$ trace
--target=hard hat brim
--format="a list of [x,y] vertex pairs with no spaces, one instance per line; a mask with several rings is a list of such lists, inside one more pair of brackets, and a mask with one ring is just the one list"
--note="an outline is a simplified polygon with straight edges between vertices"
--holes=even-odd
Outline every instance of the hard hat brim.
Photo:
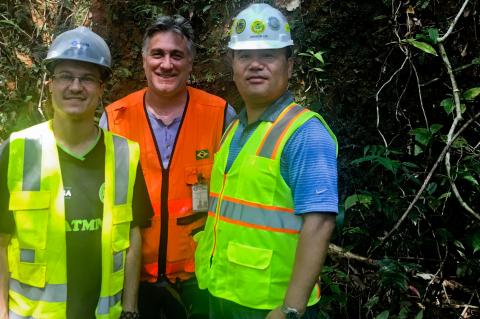
[[70,57],[60,57],[48,58],[48,57],[44,60],[44,64],[48,67],[51,63],[55,62],[64,61],[76,61],[89,63],[99,67],[104,68],[109,70],[112,68],[106,63],[102,63],[95,59],[91,59],[77,56],[72,56]]
[[273,40],[265,41],[261,41],[258,40],[254,41],[238,41],[234,43],[229,43],[227,47],[233,50],[250,50],[273,49],[278,49],[290,46],[293,46],[293,41],[286,41],[288,42],[280,41],[271,41]]

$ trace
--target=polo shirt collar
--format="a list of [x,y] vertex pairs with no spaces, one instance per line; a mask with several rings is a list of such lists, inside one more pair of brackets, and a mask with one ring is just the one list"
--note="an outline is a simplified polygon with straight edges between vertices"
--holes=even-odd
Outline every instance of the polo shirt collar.
[[[286,91],[285,93],[276,100],[266,109],[255,123],[263,121],[274,122],[281,112],[289,105],[294,102],[294,98],[292,93],[290,91]],[[248,122],[247,118],[246,109],[244,108],[238,115],[240,123],[246,127]]]

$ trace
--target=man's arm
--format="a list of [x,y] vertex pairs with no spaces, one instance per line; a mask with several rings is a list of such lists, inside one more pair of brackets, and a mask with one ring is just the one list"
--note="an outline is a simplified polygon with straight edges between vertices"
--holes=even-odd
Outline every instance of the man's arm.
[[[328,250],[329,241],[335,226],[335,220],[338,209],[337,175],[336,154],[336,143],[326,128],[317,118],[308,121],[294,133],[285,146],[281,161],[281,173],[285,180],[292,190],[295,208],[295,213],[303,217],[303,226],[299,236],[292,275],[284,300],[286,306],[297,309],[301,312],[305,311],[309,296],[320,275]],[[284,314],[278,308],[269,313],[267,319],[284,318]]]
[[8,257],[7,252],[10,239],[11,235],[7,234],[0,233],[0,319],[9,319],[8,310],[8,299],[9,279],[10,275],[9,274]]
[[[314,286],[318,279],[328,252],[329,241],[335,227],[335,215],[322,213],[307,213],[302,216],[304,221],[302,230],[301,230],[296,252],[296,257],[291,280],[288,287],[284,302],[286,306],[294,308],[303,313],[305,311],[308,300]],[[271,311],[267,317],[269,319],[280,318],[284,318],[284,314],[278,308]]]
[[123,309],[124,311],[135,312],[137,311],[137,302],[139,281],[140,277],[141,255],[141,236],[139,227],[136,226],[131,229],[130,234],[130,246],[127,251],[125,267],[125,275],[123,295],[122,297]]

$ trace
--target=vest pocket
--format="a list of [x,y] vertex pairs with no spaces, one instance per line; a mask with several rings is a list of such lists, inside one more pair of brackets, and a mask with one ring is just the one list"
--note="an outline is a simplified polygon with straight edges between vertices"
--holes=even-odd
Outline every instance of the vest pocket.
[[25,262],[19,262],[18,265],[18,280],[23,283],[32,286],[41,288],[45,287],[46,264],[31,263]]
[[203,181],[205,182],[209,182],[211,174],[213,163],[210,163],[210,164],[185,168],[185,180],[186,184],[191,185],[193,185]]
[[[228,286],[237,287],[234,291],[237,291],[241,294],[238,297],[247,304],[262,304],[268,297],[270,292],[271,272],[271,262],[273,250],[249,246],[230,241],[227,248],[228,270],[226,273],[228,278]],[[254,291],[254,294],[244,293],[249,291]]]
[[46,249],[47,231],[51,193],[46,191],[15,191],[10,193],[9,210],[13,211],[16,227],[16,235],[18,239],[20,248],[39,249]]
[[119,252],[128,248],[130,243],[130,223],[132,220],[132,210],[131,205],[127,204],[123,205],[114,206],[112,213],[112,247],[115,252]]

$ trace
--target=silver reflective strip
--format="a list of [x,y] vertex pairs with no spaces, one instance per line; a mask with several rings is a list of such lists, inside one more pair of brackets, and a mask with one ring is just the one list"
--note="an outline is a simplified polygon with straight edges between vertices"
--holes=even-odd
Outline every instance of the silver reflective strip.
[[232,129],[236,126],[237,122],[239,122],[239,120],[237,119],[232,122],[231,123],[227,128],[221,139],[220,143],[218,147],[218,149],[222,146],[226,138],[229,134]]
[[209,211],[214,212],[216,211],[216,207],[218,200],[218,198],[210,196],[209,199]]
[[40,189],[41,172],[42,152],[41,144],[39,140],[25,138],[24,151],[23,176],[23,180],[22,191],[39,191]]
[[20,261],[23,262],[34,263],[35,259],[35,250],[33,249],[20,249]]
[[114,306],[119,302],[120,302],[122,295],[122,291],[119,292],[113,296],[103,297],[101,297],[97,306],[97,314],[100,315],[108,314],[110,312],[110,308]]
[[287,112],[278,122],[273,124],[274,125],[268,134],[262,147],[258,153],[258,155],[262,157],[271,158],[273,154],[277,142],[294,117],[304,111],[305,109],[297,105],[293,105]]
[[123,255],[124,251],[122,251],[114,253],[113,258],[113,272],[115,272],[119,271],[123,269]]
[[287,230],[300,231],[302,227],[302,218],[292,213],[277,210],[258,207],[250,206],[232,202],[224,199],[221,205],[221,215],[227,218],[239,221],[258,226]]
[[9,310],[9,319],[36,319],[33,317],[28,316],[30,317],[28,317],[19,315],[15,313],[11,310]]
[[127,204],[128,187],[129,175],[129,151],[128,144],[127,140],[118,136],[113,135],[114,148],[115,160],[115,205]]
[[67,288],[66,284],[48,284],[43,288],[34,287],[20,282],[14,279],[10,279],[9,284],[9,289],[23,296],[28,299],[35,301],[56,302],[66,302],[67,296]]

